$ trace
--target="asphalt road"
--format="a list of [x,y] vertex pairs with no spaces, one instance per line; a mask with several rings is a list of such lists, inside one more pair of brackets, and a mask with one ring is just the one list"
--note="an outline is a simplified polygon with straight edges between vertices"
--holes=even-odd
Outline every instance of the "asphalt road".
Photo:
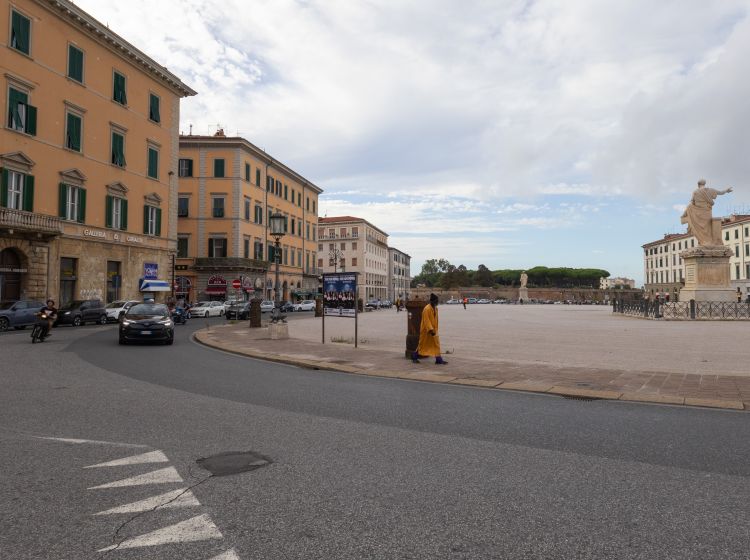
[[[291,559],[535,559],[540,558],[745,559],[750,557],[750,417],[748,413],[603,401],[590,401],[314,371],[251,360],[201,347],[190,340],[192,330],[222,321],[199,319],[179,328],[174,346],[117,346],[116,327],[57,328],[49,342],[32,346],[26,331],[0,335],[0,430],[2,483],[0,490],[0,558]],[[253,472],[213,478],[195,460],[220,452],[250,450],[271,457],[272,463]],[[143,454],[160,462],[86,467]],[[169,507],[150,509],[175,497],[177,492],[186,492]],[[139,507],[134,504],[155,496],[168,496]],[[156,471],[150,482],[135,477]],[[87,441],[74,442],[40,438],[70,438]],[[118,550],[96,552],[119,542]]]

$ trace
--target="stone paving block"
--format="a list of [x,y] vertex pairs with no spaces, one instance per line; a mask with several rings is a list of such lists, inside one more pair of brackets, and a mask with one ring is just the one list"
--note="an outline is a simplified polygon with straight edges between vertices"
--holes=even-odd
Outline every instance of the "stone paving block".
[[626,392],[621,395],[620,400],[627,401],[633,401],[646,402],[666,404],[684,405],[684,397],[672,395],[667,395],[648,393]]
[[522,381],[520,382],[506,382],[496,386],[498,388],[512,390],[535,392],[546,392],[554,386],[550,383],[537,383],[526,381]]
[[717,399],[686,397],[684,405],[717,408],[739,410],[743,410],[745,409],[743,401]]
[[616,400],[620,398],[622,394],[621,392],[605,390],[589,389],[560,386],[554,386],[546,392],[568,396],[576,396],[587,397]]
[[485,387],[496,387],[502,383],[502,381],[498,380],[483,379],[471,378],[457,378],[449,383],[463,385]]

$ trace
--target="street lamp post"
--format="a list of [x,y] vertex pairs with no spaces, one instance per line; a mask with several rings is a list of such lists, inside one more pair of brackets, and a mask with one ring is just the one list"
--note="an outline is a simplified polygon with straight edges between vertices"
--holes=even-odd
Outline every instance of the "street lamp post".
[[[338,268],[339,262],[343,256],[343,252],[337,248],[333,248],[329,253],[329,264],[334,267],[334,273],[338,272]],[[342,271],[343,273],[343,266]]]
[[269,218],[269,226],[270,232],[275,241],[274,257],[275,265],[275,287],[274,308],[271,321],[275,323],[279,321],[286,322],[285,316],[281,314],[280,305],[280,281],[279,277],[280,271],[280,241],[286,232],[286,219],[282,214],[274,213]]

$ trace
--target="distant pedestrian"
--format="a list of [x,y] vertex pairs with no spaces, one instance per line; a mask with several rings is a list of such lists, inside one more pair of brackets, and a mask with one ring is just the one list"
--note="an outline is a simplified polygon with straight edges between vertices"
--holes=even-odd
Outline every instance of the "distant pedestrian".
[[464,297],[462,300],[463,308],[466,309],[467,309],[468,298]]
[[430,296],[430,303],[425,306],[422,313],[421,319],[419,343],[416,351],[412,353],[412,362],[419,363],[419,357],[435,356],[435,364],[448,364],[441,358],[440,341],[438,331],[438,313],[437,309],[438,301],[438,296],[433,293]]

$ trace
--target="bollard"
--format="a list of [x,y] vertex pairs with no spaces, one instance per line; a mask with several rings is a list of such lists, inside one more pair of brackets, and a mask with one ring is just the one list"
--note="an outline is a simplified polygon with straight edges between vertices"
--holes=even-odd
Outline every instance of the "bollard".
[[689,303],[690,311],[690,319],[695,319],[696,317],[696,303],[694,299],[691,299]]
[[315,301],[316,301],[315,310],[315,317],[322,317],[323,315],[323,301],[321,297],[317,297]]
[[359,298],[357,302],[357,308],[359,313],[362,313],[364,310],[364,306],[363,299],[361,298]]
[[419,341],[421,322],[422,311],[428,302],[424,300],[410,300],[406,303],[407,319],[407,332],[406,341],[405,358],[411,359],[412,353],[416,351]]
[[261,299],[257,298],[253,298],[251,301],[250,310],[249,316],[250,328],[261,328],[261,319],[262,315],[261,310]]

